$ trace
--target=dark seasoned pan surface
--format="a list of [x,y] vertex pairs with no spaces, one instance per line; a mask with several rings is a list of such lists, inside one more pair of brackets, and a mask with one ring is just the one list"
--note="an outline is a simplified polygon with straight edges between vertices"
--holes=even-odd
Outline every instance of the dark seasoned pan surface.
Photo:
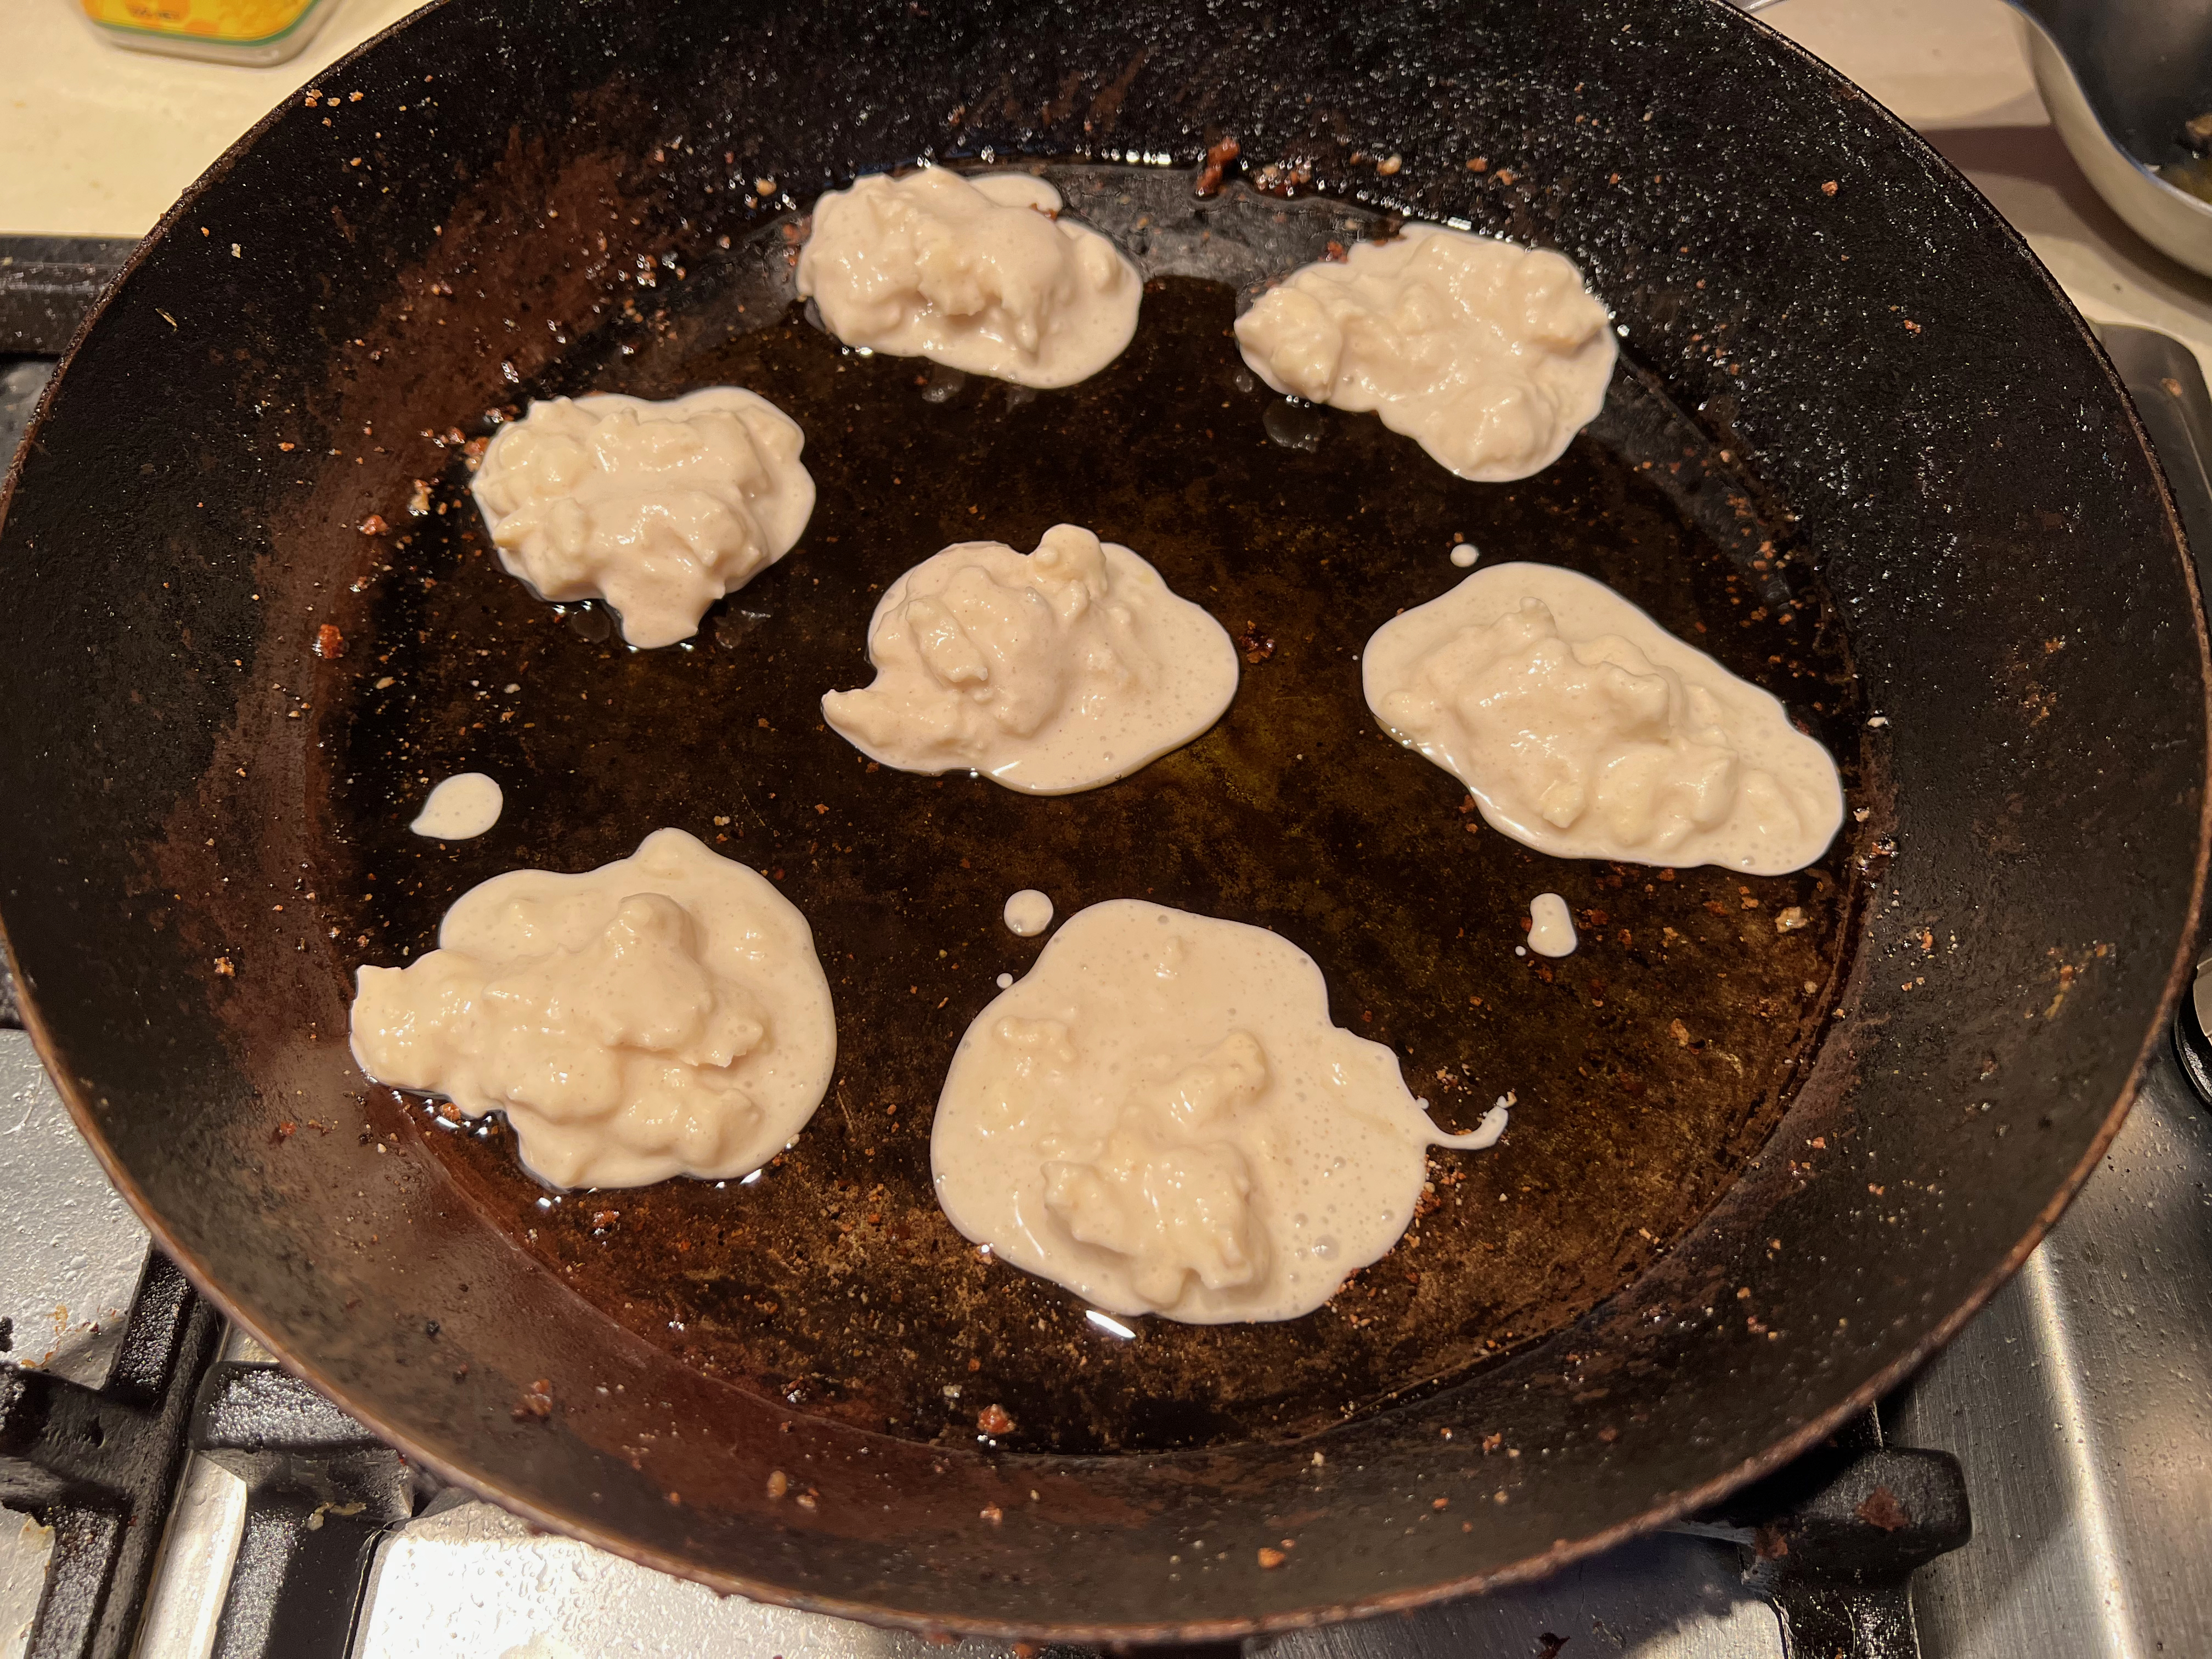
[[[640,294],[641,321],[568,356],[517,396],[612,390],[658,398],[714,382],[749,386],[800,422],[820,503],[798,549],[712,612],[689,646],[633,653],[595,606],[550,607],[497,568],[454,446],[429,513],[365,545],[368,618],[316,713],[337,807],[314,879],[357,961],[396,964],[433,947],[439,915],[468,886],[518,866],[586,869],[672,824],[769,873],[810,919],[838,1005],[837,1082],[805,1134],[757,1181],[557,1195],[529,1177],[498,1126],[456,1133],[419,1103],[410,1115],[477,1207],[607,1316],[714,1376],[879,1431],[969,1443],[983,1403],[1004,1403],[1028,1445],[1085,1451],[1171,1447],[1307,1432],[1452,1377],[1571,1322],[1638,1275],[1726,1188],[1773,1126],[1829,994],[1848,927],[1847,835],[1815,868],[1784,879],[1553,860],[1489,830],[1452,777],[1383,736],[1361,698],[1358,654],[1376,627],[1460,580],[1449,546],[1569,566],[1605,581],[1784,702],[1856,773],[1851,674],[1816,580],[1732,465],[1625,360],[1602,417],[1552,469],[1507,487],[1460,482],[1372,418],[1291,406],[1252,381],[1230,337],[1237,292],[1267,261],[1311,257],[1342,208],[1244,196],[1194,209],[1186,175],[1087,167],[1059,174],[1073,205],[1123,235],[1154,274],[1135,343],[1109,371],[1067,392],[1036,393],[842,349],[785,297],[780,237]],[[927,1136],[939,1083],[967,1023],[1042,947],[1001,925],[1006,895],[1042,887],[1060,912],[1135,895],[1277,930],[1322,963],[1338,1022],[1392,1047],[1443,1124],[1465,1129],[1510,1091],[1512,1127],[1492,1152],[1432,1153],[1433,1193],[1405,1241],[1306,1319],[1239,1328],[1140,1322],[1133,1342],[1101,1334],[1067,1292],[988,1260],[950,1228],[931,1195]],[[1225,719],[1198,741],[1113,787],[1054,799],[876,768],[823,725],[818,696],[867,680],[864,628],[885,584],[948,542],[998,538],[1025,550],[1062,520],[1133,547],[1246,645],[1243,686]],[[431,782],[467,769],[490,771],[507,790],[506,815],[482,840],[444,847],[405,827]],[[1515,954],[1533,895],[1563,893],[1584,943],[1557,963]]]

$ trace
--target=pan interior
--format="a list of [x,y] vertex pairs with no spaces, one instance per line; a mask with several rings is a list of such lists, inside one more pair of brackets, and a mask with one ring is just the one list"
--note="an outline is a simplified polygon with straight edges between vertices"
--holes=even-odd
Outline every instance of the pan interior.
[[[1377,226],[1362,209],[1230,191],[1199,202],[1187,172],[1076,165],[1043,168],[1078,213],[1118,237],[1149,276],[1137,340],[1108,371],[1066,392],[1036,393],[839,348],[792,300],[785,229],[624,291],[628,326],[599,331],[476,430],[538,396],[609,390],[659,398],[716,382],[758,391],[799,421],[820,501],[791,556],[717,606],[686,647],[631,653],[596,606],[548,606],[500,570],[471,502],[459,448],[423,514],[356,556],[373,621],[316,716],[335,811],[315,870],[351,960],[395,965],[432,947],[442,910],[476,882],[518,866],[587,869],[671,824],[768,873],[809,918],[838,1004],[840,1058],[833,1091],[798,1142],[755,1181],[559,1194],[526,1175],[497,1121],[456,1128],[417,1101],[407,1115],[478,1211],[605,1315],[708,1375],[874,1431],[970,1444],[979,1407],[1004,1403],[1026,1444],[1073,1452],[1159,1449],[1304,1434],[1449,1380],[1559,1328],[1634,1280],[1731,1182],[1778,1118],[1850,937],[1848,835],[1814,868],[1781,879],[1550,860],[1481,827],[1455,780],[1384,737],[1361,699],[1358,655],[1376,626],[1461,580],[1448,550],[1562,564],[1601,580],[1784,702],[1857,779],[1850,656],[1810,566],[1747,478],[1625,357],[1601,417],[1545,473],[1504,487],[1459,481],[1372,418],[1291,404],[1253,382],[1229,334],[1241,291]],[[1043,945],[1002,927],[1003,899],[1024,886],[1050,893],[1060,913],[1132,896],[1272,927],[1317,958],[1340,1024],[1391,1046],[1441,1124],[1466,1129],[1510,1091],[1512,1127],[1490,1152],[1437,1152],[1421,1214],[1401,1245],[1306,1319],[1243,1328],[1139,1322],[1133,1340],[1102,1332],[1066,1292],[984,1259],[937,1210],[927,1175],[930,1114],[953,1046],[1005,972],[1020,975]],[[884,585],[946,543],[989,538],[1026,550],[1060,520],[1133,547],[1249,647],[1237,701],[1203,738],[1110,787],[1055,799],[876,769],[823,726],[820,694],[867,682],[864,628]],[[507,791],[505,816],[480,840],[441,846],[406,830],[428,786],[460,770],[489,771]],[[1556,964],[1515,953],[1533,895],[1565,895],[1583,945]]]

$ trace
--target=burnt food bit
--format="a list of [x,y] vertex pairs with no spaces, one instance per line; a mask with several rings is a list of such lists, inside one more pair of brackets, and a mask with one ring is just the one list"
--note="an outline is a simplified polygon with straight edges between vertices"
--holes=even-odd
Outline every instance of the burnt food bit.
[[1195,194],[1202,198],[1218,193],[1226,169],[1240,156],[1241,146],[1238,139],[1231,135],[1218,140],[1207,148],[1195,185]]

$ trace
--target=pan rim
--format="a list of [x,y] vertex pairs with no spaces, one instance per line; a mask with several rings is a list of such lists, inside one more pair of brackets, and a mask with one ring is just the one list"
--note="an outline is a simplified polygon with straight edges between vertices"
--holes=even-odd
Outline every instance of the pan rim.
[[[199,1293],[276,1357],[282,1369],[306,1382],[406,1457],[532,1524],[721,1594],[880,1626],[939,1635],[1102,1644],[1233,1640],[1402,1612],[1535,1580],[1664,1526],[1776,1471],[1832,1433],[1928,1361],[2027,1261],[2104,1158],[2136,1097],[2193,968],[2212,857],[2212,787],[2201,791],[2189,894],[2179,944],[2150,1023],[2118,1096],[2082,1155],[2027,1230],[1961,1302],[1936,1321],[1909,1348],[1851,1389],[1835,1406],[1707,1481],[1681,1490],[1608,1528],[1479,1573],[1347,1601],[1233,1620],[1029,1624],[906,1611],[884,1605],[799,1592],[707,1567],[613,1535],[589,1518],[547,1507],[501,1488],[496,1481],[425,1449],[374,1408],[288,1353],[185,1249],[127,1172],[101,1133],[84,1084],[57,1062],[58,1052],[33,989],[18,977],[20,1003],[27,1034],[80,1132],[111,1182]],[[2212,786],[2212,627],[2207,627],[2206,597],[2171,490],[2131,397],[2084,317],[2013,224],[1992,206],[1990,216],[2000,236],[2039,279],[2062,314],[2089,347],[2124,410],[2135,442],[2149,461],[2185,589],[2206,714],[2203,774]],[[0,532],[3,532],[23,460],[37,440],[58,391],[89,336],[155,247],[286,112],[295,94],[288,94],[191,185],[130,255],[73,335],[0,482]],[[1741,20],[1843,94],[1864,100],[1894,140],[1954,185],[1979,191],[1920,134],[1822,60],[1726,0],[1705,1]],[[325,68],[323,77],[336,73],[413,24],[447,9],[455,0],[435,0],[377,33]],[[0,943],[12,969],[14,945],[0,916]]]

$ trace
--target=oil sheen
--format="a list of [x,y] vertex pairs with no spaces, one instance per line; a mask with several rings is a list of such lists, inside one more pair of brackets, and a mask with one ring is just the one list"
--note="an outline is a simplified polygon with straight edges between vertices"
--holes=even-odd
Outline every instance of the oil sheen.
[[938,1200],[957,1229],[1008,1262],[1055,1282],[1107,1313],[1206,1323],[1292,1319],[1322,1306],[1349,1273],[1385,1255],[1410,1224],[1432,1145],[1483,1149],[1504,1133],[1502,1105],[1465,1137],[1440,1132],[1405,1085],[1395,1053],[1333,1024],[1321,969],[1301,949],[1267,930],[1129,899],[1089,906],[1065,922],[1030,972],[983,1008],[959,1043],[939,1101],[930,1147]]
[[[1728,507],[1747,480],[1633,371],[1619,373],[1599,421],[1545,471],[1514,485],[1464,482],[1376,419],[1318,408],[1313,453],[1272,443],[1263,417],[1283,401],[1246,371],[1230,336],[1240,293],[1319,256],[1358,209],[1320,196],[1248,197],[1237,183],[1193,207],[1189,172],[1099,166],[1052,173],[1072,209],[1147,264],[1141,329],[1106,371],[1065,392],[1038,393],[973,375],[945,400],[927,362],[848,351],[742,267],[717,291],[702,249],[673,336],[633,321],[570,353],[532,395],[751,386],[800,422],[819,498],[803,545],[708,613],[691,648],[636,652],[580,633],[483,555],[474,513],[424,516],[361,599],[386,665],[327,688],[310,712],[334,814],[308,876],[357,962],[398,966],[434,946],[440,916],[468,886],[521,864],[580,871],[630,854],[647,829],[678,824],[766,874],[806,916],[837,1001],[847,1116],[826,1100],[793,1146],[748,1187],[682,1179],[621,1196],[622,1223],[596,1237],[590,1202],[543,1208],[508,1133],[429,1133],[429,1151],[459,1195],[623,1334],[763,1395],[808,1379],[801,1409],[904,1437],[973,1445],[976,1410],[997,1400],[1020,1419],[1022,1445],[1072,1453],[1153,1451],[1314,1433],[1401,1397],[1409,1377],[1454,1380],[1596,1306],[1699,1218],[1764,1141],[1824,986],[1856,928],[1845,850],[1760,889],[1761,911],[1737,913],[1739,874],[1711,866],[1601,893],[1599,867],[1533,867],[1469,811],[1463,785],[1382,733],[1359,692],[1358,654],[1391,615],[1461,580],[1445,552],[1462,535],[1490,563],[1541,556],[1595,575],[1809,714],[1841,759],[1865,741],[1842,629],[1805,560],[1753,570],[1760,526]],[[1510,1087],[1524,1104],[1490,1153],[1430,1152],[1440,1204],[1324,1312],[1290,1322],[1209,1325],[1126,1317],[1139,1340],[1103,1335],[1061,1285],[981,1256],[942,1215],[930,1182],[931,1110],[969,1023],[1046,948],[1002,926],[1006,896],[1025,886],[1050,893],[1061,916],[1124,896],[1271,927],[1322,964],[1337,1024],[1388,1045],[1440,1126],[1469,1130]],[[934,550],[973,538],[1029,549],[1066,519],[1133,549],[1228,629],[1273,639],[1212,731],[1115,787],[1057,798],[879,768],[819,727],[823,691],[868,681],[866,623],[886,587]],[[1546,887],[1612,913],[1602,1007],[1590,1008],[1579,969],[1547,985],[1513,951],[1531,895]],[[487,837],[442,846],[406,827],[429,781],[478,769],[507,786],[507,815]],[[1685,1049],[1668,1030],[1695,985],[1713,1042]],[[1649,1085],[1635,1101],[1581,1074],[1593,1054]],[[821,1240],[833,1205],[840,1276],[788,1241]],[[369,1109],[383,1128],[426,1124],[428,1102],[404,1115],[379,1095]],[[1795,903],[1812,925],[1778,933],[1770,917]],[[787,274],[776,229],[760,268]],[[441,494],[468,488],[455,452]]]

